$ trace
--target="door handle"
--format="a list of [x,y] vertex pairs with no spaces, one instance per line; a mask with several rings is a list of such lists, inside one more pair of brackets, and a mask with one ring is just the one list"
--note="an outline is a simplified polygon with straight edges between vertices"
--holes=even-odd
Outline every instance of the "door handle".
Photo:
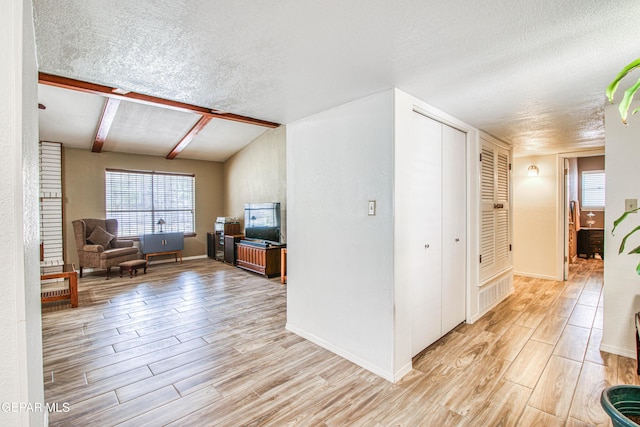
[[461,240],[459,238],[455,238],[455,242],[459,242]]
[[430,247],[429,244],[425,244],[425,249],[428,249]]

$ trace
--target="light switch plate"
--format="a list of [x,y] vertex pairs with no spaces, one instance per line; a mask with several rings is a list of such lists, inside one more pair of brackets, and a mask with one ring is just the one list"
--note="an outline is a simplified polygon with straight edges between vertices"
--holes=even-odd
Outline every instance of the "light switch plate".
[[374,216],[376,213],[376,201],[374,200],[369,200],[368,203],[368,215],[370,216]]
[[625,211],[628,211],[632,210],[637,209],[637,199],[625,199]]

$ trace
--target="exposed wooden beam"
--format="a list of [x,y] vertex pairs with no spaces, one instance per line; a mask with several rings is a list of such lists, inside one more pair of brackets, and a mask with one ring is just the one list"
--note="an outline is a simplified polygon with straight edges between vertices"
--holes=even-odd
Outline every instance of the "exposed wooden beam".
[[117,88],[82,81],[40,72],[39,75],[39,83],[62,88],[80,91],[86,93],[96,94],[112,98],[172,109],[185,112],[190,112],[200,114],[204,116],[256,125],[271,128],[277,128],[280,124],[263,120],[207,108],[181,102],[133,92],[121,93],[116,93]]
[[121,101],[120,99],[107,97],[105,104],[100,120],[93,145],[92,146],[92,152],[100,153],[101,151],[109,131],[112,125]]
[[171,151],[166,157],[166,159],[174,159],[193,139],[212,119],[214,117],[203,115],[196,123],[187,133],[180,141]]

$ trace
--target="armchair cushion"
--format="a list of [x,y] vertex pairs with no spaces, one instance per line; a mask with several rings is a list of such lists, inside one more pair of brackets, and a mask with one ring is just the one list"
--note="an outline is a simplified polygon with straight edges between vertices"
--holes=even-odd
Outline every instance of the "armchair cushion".
[[114,235],[108,232],[101,227],[100,226],[96,226],[92,233],[87,237],[87,241],[95,245],[99,245],[106,249],[108,248],[110,243],[115,237]]
[[135,255],[133,259],[137,258],[138,249],[134,247],[128,248],[118,248],[110,249],[100,253],[99,256],[101,261],[106,261],[119,258],[125,256]]
[[133,240],[127,240],[113,239],[111,242],[111,247],[114,248],[120,248],[133,247],[134,243]]

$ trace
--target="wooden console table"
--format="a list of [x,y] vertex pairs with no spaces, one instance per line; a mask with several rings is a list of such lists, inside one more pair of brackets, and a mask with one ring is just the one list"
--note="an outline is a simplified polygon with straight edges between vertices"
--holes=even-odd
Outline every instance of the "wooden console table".
[[56,290],[41,292],[41,303],[70,299],[72,308],[78,307],[78,274],[73,264],[63,264],[65,265],[51,266],[41,266],[41,280],[58,279],[56,278],[68,279],[69,283],[68,288]]
[[242,243],[237,243],[237,257],[236,261],[238,267],[263,275],[269,278],[277,276],[281,274],[281,250],[282,246],[275,246],[263,247]]

